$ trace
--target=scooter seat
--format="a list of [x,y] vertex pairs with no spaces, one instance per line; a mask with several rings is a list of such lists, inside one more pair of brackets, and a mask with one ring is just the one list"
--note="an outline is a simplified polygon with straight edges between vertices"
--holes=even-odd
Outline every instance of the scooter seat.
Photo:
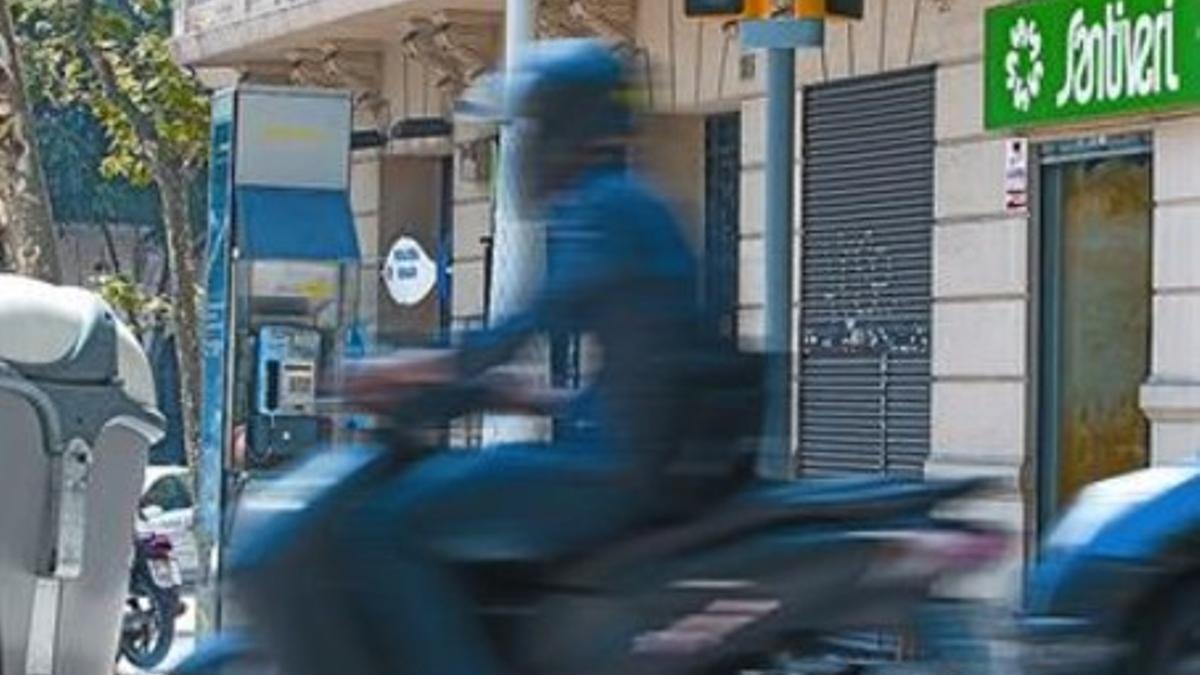
[[871,518],[925,510],[937,502],[980,490],[986,485],[986,480],[974,479],[946,481],[923,481],[875,477],[811,479],[785,483],[765,482],[756,484],[733,499],[729,507],[752,522],[762,519],[766,525],[779,520],[837,520]]
[[681,524],[650,530],[615,544],[607,549],[565,568],[560,582],[570,584],[584,584],[606,570],[624,568],[641,560],[656,560],[677,552],[784,523],[829,523],[870,520],[926,512],[939,502],[978,490],[986,484],[981,479],[935,482],[869,477],[865,478],[816,479],[791,482],[759,482],[697,519]]

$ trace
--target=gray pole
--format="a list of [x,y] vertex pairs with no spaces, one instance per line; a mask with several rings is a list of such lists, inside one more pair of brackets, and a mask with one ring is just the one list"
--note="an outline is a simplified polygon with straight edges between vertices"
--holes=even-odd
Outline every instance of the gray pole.
[[[523,222],[517,208],[520,199],[521,185],[519,156],[521,139],[519,126],[506,125],[501,129],[496,197],[496,221],[493,236],[493,251],[491,277],[491,297],[487,298],[489,321],[495,322],[509,316],[523,306],[536,282],[541,265],[538,232],[533,223]],[[506,0],[505,35],[505,66],[509,71],[534,33],[535,0]],[[537,426],[524,418],[500,415],[490,415],[485,419],[483,433],[485,444],[529,440],[537,436]]]
[[764,476],[786,479],[792,476],[791,442],[792,336],[793,243],[795,115],[795,50],[790,48],[772,48],[767,50],[766,161],[766,198],[764,255],[765,281],[765,347],[770,358],[766,387],[768,398],[764,439],[759,467]]
[[[496,219],[493,243],[493,261],[489,318],[493,320],[506,317],[521,307],[535,278],[534,271],[537,261],[534,257],[538,249],[534,227],[522,222],[517,208],[520,198],[520,166],[519,162],[520,130],[518,126],[506,125],[501,128],[498,169]],[[532,0],[507,0],[505,23],[505,70],[510,72],[533,32]]]

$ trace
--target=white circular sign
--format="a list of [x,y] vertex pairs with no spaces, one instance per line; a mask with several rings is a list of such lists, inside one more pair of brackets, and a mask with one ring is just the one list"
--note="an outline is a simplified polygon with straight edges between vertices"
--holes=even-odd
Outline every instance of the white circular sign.
[[391,296],[399,305],[410,306],[418,304],[428,296],[437,283],[437,267],[433,260],[429,257],[416,240],[410,237],[402,237],[393,244],[384,263],[381,274]]

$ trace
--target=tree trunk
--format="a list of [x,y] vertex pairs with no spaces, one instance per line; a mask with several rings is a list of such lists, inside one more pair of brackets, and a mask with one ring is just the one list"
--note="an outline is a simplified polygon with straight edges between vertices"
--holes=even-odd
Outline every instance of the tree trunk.
[[[175,353],[178,369],[178,389],[185,452],[192,476],[194,493],[199,494],[199,480],[202,371],[197,261],[194,250],[186,182],[181,171],[167,161],[154,162],[153,170],[161,201],[167,246],[168,262],[173,278],[173,332],[175,336]],[[210,588],[209,563],[214,544],[203,527],[194,527],[201,572],[197,611],[198,631],[207,632],[215,617]]]
[[189,464],[195,468],[199,458],[200,401],[198,396],[201,386],[201,354],[199,338],[198,280],[197,263],[193,248],[192,229],[187,207],[186,186],[178,170],[171,166],[159,163],[154,170],[162,207],[169,263],[173,276],[173,332],[177,343],[176,356],[179,368],[180,400],[185,448]]
[[[175,338],[175,353],[178,369],[178,391],[183,430],[184,448],[193,481],[197,481],[200,455],[201,390],[202,386],[198,273],[188,206],[187,184],[180,169],[165,161],[159,161],[152,166],[160,197],[167,244],[168,264],[173,276],[173,296],[172,327]],[[201,587],[207,586],[208,561],[215,542],[209,541],[206,532],[198,526],[195,530],[202,574]],[[203,610],[198,618],[206,626],[212,618]]]
[[[176,343],[180,369],[181,408],[186,434],[185,448],[191,473],[194,494],[201,495],[201,440],[203,373],[203,349],[200,339],[203,317],[201,313],[201,284],[197,267],[199,261],[196,252],[200,248],[192,227],[190,186],[194,174],[176,164],[167,164],[164,178],[157,179],[160,191],[171,196],[171,207],[163,209],[168,241],[168,265],[179,288],[189,288],[186,315],[191,318],[183,323],[183,314],[177,309]],[[196,628],[199,635],[206,635],[216,628],[218,618],[218,579],[210,578],[214,571],[209,562],[222,534],[219,528],[214,531],[206,526],[207,519],[199,514],[193,525],[201,568],[198,591],[196,595]]]
[[[121,276],[123,272],[119,254],[110,224],[105,222],[101,222],[100,226],[106,249],[110,259],[112,275]],[[139,281],[135,275],[132,280],[135,284]]]
[[19,53],[14,33],[8,0],[0,0],[0,265],[9,270],[53,283],[61,282],[61,272],[48,196],[36,146],[33,119],[25,93]]

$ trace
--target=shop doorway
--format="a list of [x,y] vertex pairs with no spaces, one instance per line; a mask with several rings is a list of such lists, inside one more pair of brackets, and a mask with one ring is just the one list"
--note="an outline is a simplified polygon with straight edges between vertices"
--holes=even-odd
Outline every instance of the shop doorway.
[[400,304],[391,297],[386,284],[378,284],[377,315],[377,343],[394,348],[435,343],[443,338],[451,317],[447,309],[450,304],[449,285],[450,275],[446,273],[452,251],[453,195],[451,158],[435,156],[397,156],[384,157],[381,166],[381,188],[379,218],[379,252],[384,257],[399,238],[408,237],[416,240],[426,255],[437,264],[438,278],[433,291],[417,304],[410,306]]
[[1041,147],[1038,317],[1038,357],[1036,410],[1039,462],[1039,522],[1044,528],[1086,484],[1144,466],[1148,462],[1149,425],[1139,405],[1139,390],[1149,372],[1151,321],[1152,190],[1150,145],[1144,136],[1110,140],[1048,144]]

